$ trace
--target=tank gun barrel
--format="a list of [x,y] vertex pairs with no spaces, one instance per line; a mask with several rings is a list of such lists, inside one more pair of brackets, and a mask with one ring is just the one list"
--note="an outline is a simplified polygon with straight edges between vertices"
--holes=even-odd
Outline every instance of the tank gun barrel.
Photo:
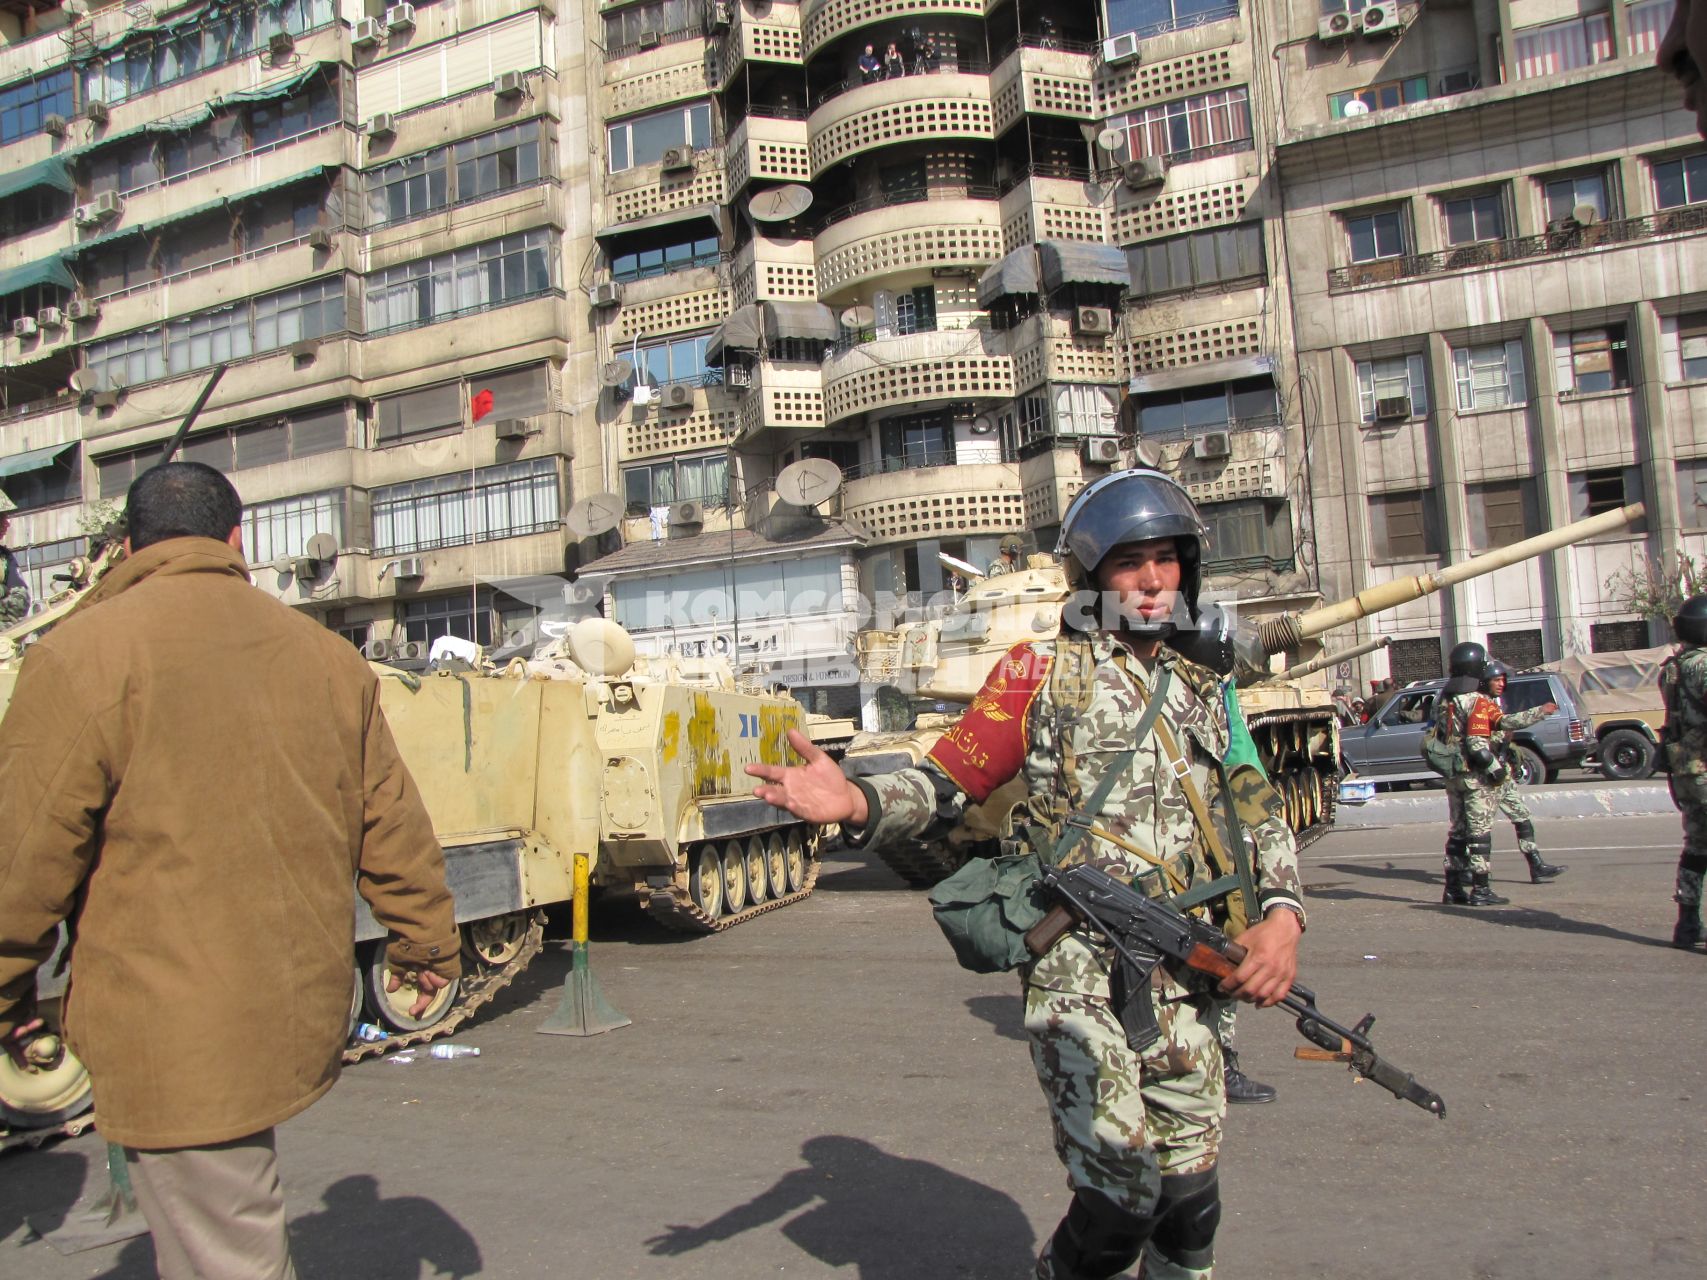
[[1393,638],[1383,636],[1356,646],[1323,654],[1309,661],[1295,665],[1272,677],[1270,682],[1278,682],[1296,679],[1309,675],[1341,662],[1351,660],[1390,646]]
[[1267,620],[1259,625],[1258,636],[1264,651],[1272,654],[1296,647],[1301,641],[1493,571],[1595,536],[1621,531],[1644,516],[1645,506],[1634,502],[1614,511],[1580,520],[1431,573],[1403,576],[1368,588],[1346,600],[1307,611]]

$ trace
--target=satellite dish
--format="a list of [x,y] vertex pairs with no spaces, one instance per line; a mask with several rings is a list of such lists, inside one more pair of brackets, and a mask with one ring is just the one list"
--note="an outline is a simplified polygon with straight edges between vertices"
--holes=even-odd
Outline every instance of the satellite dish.
[[839,466],[830,460],[822,458],[806,458],[789,465],[778,476],[775,483],[777,493],[785,501],[797,506],[812,507],[834,495],[842,486],[843,474]]
[[813,193],[809,187],[799,184],[789,184],[755,193],[749,200],[747,206],[749,214],[756,222],[784,222],[796,217],[807,209],[813,203]]
[[962,560],[947,553],[938,551],[938,560],[946,567],[971,580],[980,580],[987,576],[984,571],[978,569],[967,561]]
[[1572,217],[1579,225],[1588,226],[1597,223],[1600,219],[1599,211],[1595,205],[1588,203],[1577,204],[1573,209]]
[[582,499],[575,503],[565,515],[565,525],[579,538],[597,537],[617,527],[623,514],[624,504],[620,497],[611,493],[600,493]]
[[601,617],[588,617],[576,623],[568,631],[567,644],[571,660],[591,674],[612,678],[619,677],[633,668],[636,655],[634,643],[629,634],[615,622]]
[[600,379],[602,386],[613,387],[623,385],[633,376],[634,370],[633,366],[628,360],[619,358],[602,364],[600,371]]
[[312,559],[323,563],[335,560],[338,550],[337,539],[325,532],[319,532],[309,538],[305,547],[305,554]]
[[1342,111],[1342,116],[1346,118],[1361,116],[1370,113],[1370,108],[1368,104],[1358,99],[1350,99],[1343,104]]
[[1100,131],[1095,140],[1095,145],[1102,151],[1113,154],[1124,149],[1126,140],[1125,131],[1110,128]]
[[67,380],[68,387],[72,392],[80,394],[93,389],[90,379],[86,371],[79,369],[71,372]]
[[844,327],[857,330],[869,328],[875,323],[876,315],[874,308],[866,305],[855,305],[842,310],[839,319]]
[[1154,469],[1159,468],[1163,460],[1162,450],[1151,440],[1140,439],[1135,442],[1134,451],[1137,462],[1146,467]]

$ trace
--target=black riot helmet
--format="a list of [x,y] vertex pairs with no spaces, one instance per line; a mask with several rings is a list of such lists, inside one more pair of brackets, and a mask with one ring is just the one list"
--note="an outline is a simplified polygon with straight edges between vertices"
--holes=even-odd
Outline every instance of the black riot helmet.
[[1497,679],[1509,681],[1510,668],[1505,664],[1496,658],[1489,658],[1485,665],[1480,681],[1482,692],[1492,694],[1492,683]]
[[1094,585],[1095,569],[1112,549],[1123,544],[1169,538],[1175,541],[1181,568],[1181,595],[1193,619],[1197,616],[1203,554],[1207,531],[1189,495],[1175,480],[1151,468],[1134,468],[1109,474],[1084,487],[1064,513],[1056,554],[1067,563],[1069,578],[1084,586]]
[[1480,643],[1469,641],[1454,645],[1448,657],[1448,674],[1452,677],[1463,677],[1479,681],[1483,680],[1489,659],[1486,648]]
[[1692,645],[1707,645],[1707,595],[1696,595],[1684,600],[1672,622],[1675,633],[1682,643]]

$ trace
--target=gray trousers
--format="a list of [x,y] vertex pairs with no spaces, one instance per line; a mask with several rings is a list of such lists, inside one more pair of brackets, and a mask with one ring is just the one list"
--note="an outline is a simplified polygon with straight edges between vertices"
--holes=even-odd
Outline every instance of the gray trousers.
[[160,1280],[296,1280],[286,1233],[284,1199],[277,1171],[274,1132],[271,1128],[245,1138],[212,1146],[159,1151],[125,1150],[127,1165],[140,1210],[150,1226]]

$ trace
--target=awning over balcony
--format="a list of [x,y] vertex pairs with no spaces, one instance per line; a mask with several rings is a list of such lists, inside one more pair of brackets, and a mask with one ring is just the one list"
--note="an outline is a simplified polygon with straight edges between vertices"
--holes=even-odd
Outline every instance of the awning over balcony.
[[316,63],[307,70],[297,75],[257,87],[225,94],[214,100],[217,105],[226,106],[270,101],[289,96],[308,83],[321,73],[323,65],[334,65]]
[[693,220],[707,221],[720,226],[721,205],[713,204],[704,204],[669,210],[624,222],[612,224],[595,230],[595,238],[604,241],[618,238],[633,233]]
[[0,174],[0,199],[40,187],[50,187],[63,192],[72,192],[74,184],[67,164],[63,156],[53,156]]
[[988,309],[1001,297],[1013,295],[1036,295],[1039,291],[1036,250],[1033,245],[1027,244],[1011,252],[988,269],[979,281],[978,302],[981,308]]
[[820,302],[797,301],[767,301],[762,304],[764,311],[764,334],[768,341],[787,339],[833,341],[840,337],[841,329],[839,322],[831,309]]
[[1131,283],[1129,264],[1125,252],[1116,246],[1076,242],[1042,241],[1036,245],[1043,291],[1052,293],[1068,284],[1099,285],[1129,288]]
[[75,289],[76,285],[62,258],[58,254],[0,272],[0,296],[5,296],[44,284],[53,284],[68,289]]
[[1129,382],[1129,391],[1134,394],[1172,390],[1274,374],[1274,359],[1267,354],[1222,359],[1135,376]]
[[762,345],[763,315],[759,304],[750,304],[734,310],[713,333],[708,341],[706,359],[707,364],[723,364],[728,351],[758,351]]
[[76,446],[72,443],[64,443],[24,452],[0,459],[0,477],[9,477],[32,471],[41,470],[53,466],[62,454]]
[[750,529],[633,542],[618,551],[583,565],[578,576],[611,578],[640,576],[679,571],[685,567],[796,556],[805,551],[820,552],[842,547],[859,547],[870,537],[859,525],[830,519],[818,525],[804,525],[795,537],[769,539]]

